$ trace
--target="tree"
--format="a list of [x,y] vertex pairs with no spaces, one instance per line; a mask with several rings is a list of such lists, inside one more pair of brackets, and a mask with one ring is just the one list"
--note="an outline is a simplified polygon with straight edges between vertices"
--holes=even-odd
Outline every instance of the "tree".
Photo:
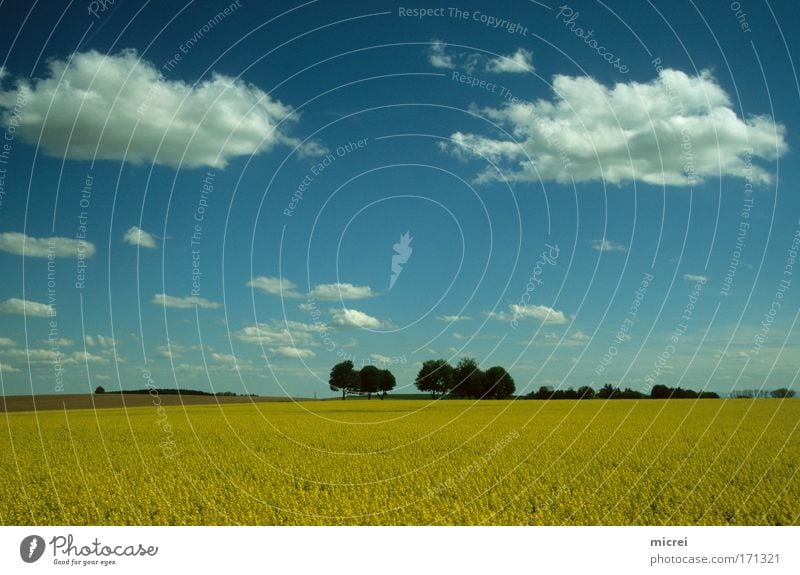
[[472,358],[465,357],[460,360],[454,370],[453,377],[453,384],[451,394],[457,397],[478,398],[483,395],[483,388],[484,379],[483,374],[476,361]]
[[103,386],[97,386],[94,393],[97,394],[101,394],[105,393],[105,390]]
[[434,399],[438,396],[443,396],[451,389],[453,380],[453,369],[446,360],[442,359],[430,360],[424,362],[416,378],[415,383],[416,388],[422,392],[429,392]]
[[388,370],[384,369],[379,371],[378,389],[381,393],[381,399],[385,398],[387,393],[395,388],[396,382],[395,376]]
[[334,366],[330,373],[329,385],[331,390],[336,391],[341,391],[343,400],[345,399],[348,392],[353,393],[357,392],[360,387],[360,380],[358,372],[354,370],[353,362],[348,360]]
[[368,394],[368,399],[371,399],[371,395],[378,392],[380,379],[381,378],[380,371],[375,365],[366,365],[359,371],[359,392]]
[[483,382],[482,384],[483,392],[482,396],[488,398],[504,399],[513,396],[516,390],[515,384],[513,379],[503,367],[499,366],[495,366],[488,369],[483,375]]
[[615,387],[611,384],[607,383],[597,392],[596,397],[600,399],[610,399],[620,394],[619,388]]
[[787,388],[779,388],[771,391],[771,396],[774,398],[791,398],[795,397],[795,391]]
[[531,399],[546,400],[551,398],[554,392],[552,386],[541,386],[537,391],[529,393],[527,397]]
[[582,386],[577,389],[577,394],[579,399],[591,399],[595,397],[595,393],[594,389],[590,386]]
[[650,397],[654,399],[665,399],[670,398],[672,390],[664,384],[658,384],[653,386],[651,390]]

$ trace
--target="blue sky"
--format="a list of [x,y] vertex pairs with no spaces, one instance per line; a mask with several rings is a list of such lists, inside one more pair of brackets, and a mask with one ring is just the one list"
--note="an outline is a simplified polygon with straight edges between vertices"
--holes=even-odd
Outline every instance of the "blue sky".
[[655,383],[719,391],[792,385],[796,374],[798,284],[793,258],[800,226],[799,173],[795,161],[799,90],[791,54],[798,21],[790,6],[752,4],[737,13],[727,2],[713,6],[524,2],[460,3],[458,12],[444,4],[364,3],[231,3],[128,3],[0,8],[9,34],[3,35],[0,104],[3,110],[0,174],[0,361],[4,394],[79,393],[95,388],[142,388],[146,369],[158,386],[295,396],[328,395],[328,370],[343,358],[389,367],[407,392],[422,360],[474,356],[484,366],[505,365],[523,392],[544,385],[571,387],[609,383],[646,391]]

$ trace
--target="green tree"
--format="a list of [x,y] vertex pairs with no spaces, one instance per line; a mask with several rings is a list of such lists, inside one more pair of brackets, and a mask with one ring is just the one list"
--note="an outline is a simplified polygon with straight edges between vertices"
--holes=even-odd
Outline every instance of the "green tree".
[[394,376],[389,370],[385,369],[380,371],[378,385],[378,389],[381,393],[381,399],[385,398],[387,393],[395,388],[396,384],[396,380]]
[[619,388],[615,387],[611,384],[607,383],[597,392],[596,397],[600,399],[611,399],[620,395],[620,391]]
[[348,360],[335,365],[330,372],[329,385],[331,390],[336,391],[341,391],[343,401],[346,397],[347,393],[354,393],[358,391],[360,387],[360,380],[358,372],[354,370],[353,362]]
[[466,357],[460,360],[454,370],[453,375],[453,385],[450,393],[457,397],[477,398],[483,396],[483,390],[484,376],[475,359]]
[[503,367],[499,366],[495,366],[490,368],[483,374],[482,397],[489,398],[504,399],[513,396],[516,390],[515,384],[513,379]]
[[419,391],[431,393],[434,399],[438,396],[443,396],[451,389],[453,380],[453,369],[446,360],[442,359],[425,361],[418,373],[414,384]]
[[360,384],[359,387],[359,392],[368,394],[368,399],[371,399],[371,395],[378,392],[381,373],[377,367],[373,365],[366,365],[360,370],[359,375]]
[[97,394],[101,394],[105,393],[105,390],[103,386],[97,386],[94,393]]
[[795,391],[787,388],[779,388],[771,391],[771,396],[774,398],[793,398],[795,395]]

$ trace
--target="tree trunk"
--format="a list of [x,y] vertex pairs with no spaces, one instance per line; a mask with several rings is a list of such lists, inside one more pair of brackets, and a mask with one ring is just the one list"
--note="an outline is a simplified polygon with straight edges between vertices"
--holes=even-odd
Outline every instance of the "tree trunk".
[[346,390],[342,390],[342,399],[345,400]]

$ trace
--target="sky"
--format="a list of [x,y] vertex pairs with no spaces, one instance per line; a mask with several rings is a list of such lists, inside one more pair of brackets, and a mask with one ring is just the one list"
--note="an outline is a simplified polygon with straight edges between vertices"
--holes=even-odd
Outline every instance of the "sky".
[[329,396],[328,373],[339,361],[378,365],[395,373],[399,392],[413,392],[414,376],[425,359],[475,357],[482,367],[505,366],[522,394],[546,386],[565,388],[609,383],[646,392],[656,383],[726,393],[741,389],[797,387],[800,218],[797,162],[800,87],[792,57],[799,19],[789,3],[579,2],[514,1],[439,3],[239,2],[3,3],[0,72],[0,373],[3,395],[50,394],[159,387],[302,397]]

